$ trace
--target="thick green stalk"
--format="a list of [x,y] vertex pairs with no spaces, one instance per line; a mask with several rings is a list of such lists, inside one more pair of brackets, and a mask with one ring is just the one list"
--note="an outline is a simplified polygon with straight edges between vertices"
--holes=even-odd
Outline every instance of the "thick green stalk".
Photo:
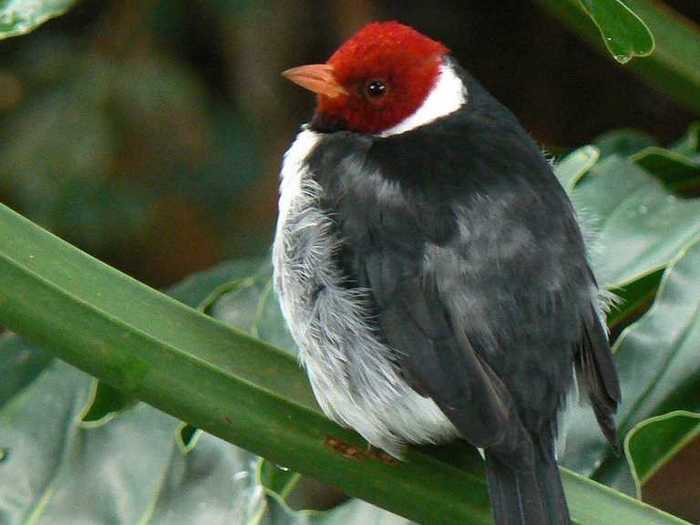
[[[653,34],[656,44],[655,49],[650,56],[631,60],[625,67],[637,72],[648,84],[669,95],[689,109],[700,114],[700,29],[692,22],[662,3],[652,0],[624,0],[625,4],[637,14],[647,25]],[[558,18],[597,49],[609,56],[598,30],[593,22],[583,10],[578,0],[534,0],[547,11]]]
[[[289,355],[241,333],[150,288],[83,253],[0,204],[0,322],[55,353],[59,357],[114,386],[200,428],[294,470],[338,486],[352,494],[421,523],[462,524],[485,524],[491,522],[486,488],[480,466],[457,460],[458,454],[434,454],[412,448],[400,464],[368,451],[357,434],[340,428],[320,415],[301,370]],[[565,486],[577,524],[679,524],[685,522],[565,470]]]

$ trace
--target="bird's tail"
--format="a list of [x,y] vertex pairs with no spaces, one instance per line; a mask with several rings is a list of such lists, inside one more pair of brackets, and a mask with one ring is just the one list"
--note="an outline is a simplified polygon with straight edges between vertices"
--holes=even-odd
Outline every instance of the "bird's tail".
[[539,450],[536,445],[534,465],[523,468],[515,468],[486,451],[485,455],[487,477],[494,518],[496,525],[570,525],[571,521],[558,468],[552,452]]

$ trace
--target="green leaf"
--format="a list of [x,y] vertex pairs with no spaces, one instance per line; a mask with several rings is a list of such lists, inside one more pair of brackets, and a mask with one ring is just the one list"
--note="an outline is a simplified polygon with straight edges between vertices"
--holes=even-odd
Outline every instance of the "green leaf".
[[[258,490],[254,465],[258,462],[254,456],[214,437],[180,423],[150,407],[139,405],[134,410],[144,411],[145,421],[134,424],[131,414],[115,428],[110,429],[112,436],[109,441],[100,440],[95,433],[85,431],[110,421],[114,411],[123,408],[120,392],[103,383],[92,381],[89,387],[82,420],[98,420],[86,425],[81,419],[70,417],[61,428],[81,436],[74,446],[59,432],[44,434],[47,440],[64,443],[65,451],[59,454],[62,463],[56,470],[73,470],[79,467],[70,464],[78,455],[73,451],[77,445],[100,449],[106,456],[93,455],[89,464],[83,464],[86,472],[102,472],[110,481],[124,483],[118,494],[128,507],[141,507],[145,522],[170,524],[179,523],[232,522],[243,517],[242,508],[252,516],[262,513],[266,507],[265,499],[254,497]],[[0,392],[9,392],[0,399],[7,400],[21,390],[12,386],[19,383],[32,389],[32,400],[22,409],[35,418],[27,419],[18,430],[19,434],[31,435],[38,428],[46,429],[43,422],[46,417],[61,418],[62,410],[53,410],[51,415],[46,415],[40,403],[48,397],[67,406],[82,398],[87,387],[85,380],[75,381],[76,370],[63,365],[53,379],[73,388],[56,388],[56,382],[32,382],[39,377],[52,357],[15,336],[4,336],[0,344]],[[34,507],[35,502],[49,502],[56,491],[77,491],[72,497],[65,498],[66,513],[72,521],[79,517],[94,516],[102,505],[101,500],[83,501],[79,483],[72,488],[63,487],[65,479],[52,488],[52,494],[42,496],[40,484],[27,485],[38,488],[35,497],[27,500],[25,508],[15,508],[16,514],[5,513],[6,509],[17,507],[16,501],[10,504],[3,501],[2,494],[12,495],[12,490],[5,491],[0,474],[0,522],[12,525],[14,516],[34,514],[39,523],[52,522],[56,515],[64,513],[61,508],[49,507],[50,515]],[[192,275],[169,292],[183,301],[196,306],[216,287],[257,270],[260,261],[236,261],[222,264],[208,271]],[[115,448],[129,451],[131,460],[142,461],[138,454],[146,454],[150,470],[140,476],[133,469],[125,472],[130,476],[105,467],[106,460],[115,455]],[[147,449],[133,449],[131,439],[152,443],[154,448],[171,452],[158,462]],[[21,468],[22,456],[16,456],[11,445],[2,450],[6,460],[21,463],[15,467],[25,473],[30,471]],[[37,444],[38,451],[33,458],[44,461],[56,451]],[[162,488],[150,492],[144,501],[140,496],[156,480]],[[8,445],[9,441],[0,422],[0,446]],[[23,483],[23,477],[3,478],[9,483]],[[176,432],[162,434],[163,425],[168,429],[176,428]],[[118,520],[118,515],[98,522]],[[82,477],[84,483],[91,484],[95,481]],[[83,504],[74,510],[74,500]],[[127,516],[120,523],[132,523]],[[193,454],[183,459],[182,454]]]
[[[356,433],[340,428],[320,414],[306,380],[292,355],[272,348],[177,302],[116,271],[63,242],[2,205],[0,210],[0,309],[0,322],[108,383],[195,426],[303,474],[343,488],[346,492],[422,523],[491,523],[487,492],[482,470],[470,470],[454,458],[444,461],[421,449],[407,449],[405,461],[398,464],[362,452],[367,446]],[[679,523],[683,522],[564,470],[565,483],[575,521],[589,523],[618,523]],[[105,432],[139,414],[133,409],[106,425],[83,431]],[[81,402],[71,406],[74,418],[86,403],[87,386]],[[359,452],[349,457],[339,451],[339,444]],[[4,424],[3,431],[17,427]],[[118,465],[132,464],[124,458]],[[188,456],[201,448],[201,441]]]
[[[698,179],[690,169],[697,146],[700,126],[691,126],[686,136],[669,150],[657,147],[653,138],[642,132],[624,129],[607,132],[596,139],[595,144],[602,158],[629,156],[632,161],[645,168],[646,172],[663,182],[667,189],[692,189]],[[607,253],[606,258],[613,263],[618,255],[618,250],[605,251],[604,243],[612,241],[600,237],[601,225],[609,214],[609,210],[600,215],[600,199],[607,199],[609,190],[602,179],[598,181],[597,191],[581,192],[573,188],[593,166],[585,166],[583,171],[577,173],[575,167],[570,171],[562,170],[563,161],[555,166],[555,171],[570,195],[578,211],[590,249],[595,259],[597,272],[606,271],[600,264],[601,252]],[[643,312],[652,302],[660,281],[664,264],[655,269],[644,269],[641,275],[634,276],[623,284],[607,282],[619,300],[614,303],[608,316],[608,323],[611,328],[628,321]],[[629,240],[647,235],[647,230],[641,227],[633,213],[626,217],[617,217],[618,222],[627,222],[626,229],[634,231],[634,235],[618,232],[618,237],[625,237]],[[658,192],[656,201],[660,201],[662,195],[669,200],[675,199],[670,193]],[[602,166],[603,172],[610,169],[603,163],[596,168],[598,175]],[[625,198],[624,191],[617,194],[619,202]],[[582,149],[571,153],[572,161]],[[628,188],[633,191],[633,177]],[[564,181],[564,177],[572,177],[568,183]],[[683,164],[679,165],[676,159],[682,159]],[[668,253],[675,253],[671,245]],[[654,238],[650,237],[646,241],[653,242]],[[602,281],[609,281],[604,274]],[[648,206],[642,204],[642,211]],[[618,273],[625,268],[617,268]]]
[[[403,524],[407,521],[360,500],[352,500],[329,512],[292,511],[282,503],[299,479],[299,475],[260,459],[208,434],[196,431],[196,448],[191,438],[189,447],[176,446],[173,429],[181,431],[182,424],[149,406],[140,404],[118,422],[100,429],[82,424],[76,414],[84,401],[89,407],[95,381],[69,366],[56,362],[49,371],[46,366],[25,385],[26,393],[15,392],[9,407],[0,414],[0,522],[9,525],[31,521],[36,524],[84,521],[92,523],[149,524],[236,523],[258,518],[286,525],[319,524]],[[6,336],[0,344],[0,366],[4,378],[23,377],[27,364],[47,355],[14,336]],[[25,467],[30,461],[53,467],[45,470]],[[113,501],[118,496],[120,506],[105,506],[104,501]],[[263,488],[274,497],[266,500],[259,488]],[[33,487],[30,493],[17,487]]]
[[87,405],[84,411],[81,415],[80,419],[85,426],[98,426],[108,422],[121,412],[130,408],[136,404],[136,400],[122,391],[109,385],[95,380],[92,387],[90,397]]
[[296,355],[296,346],[288,331],[272,286],[272,268],[270,263],[263,264],[255,275],[234,281],[217,288],[203,304],[204,311],[218,319],[238,328],[255,337]]
[[674,151],[679,154],[690,158],[696,161],[700,161],[700,122],[695,122],[690,125],[686,134],[670,148]]
[[[259,481],[254,472],[257,462],[253,456],[202,432],[196,446],[185,453],[181,447],[174,444],[172,429],[181,426],[169,417],[145,405],[140,405],[119,419],[101,427],[86,429],[75,416],[83,402],[89,401],[91,379],[69,366],[56,361],[51,369],[44,371],[29,388],[15,399],[8,410],[0,411],[0,442],[7,445],[2,451],[7,467],[0,478],[0,516],[6,524],[24,523],[21,517],[31,515],[31,523],[58,523],[85,520],[91,523],[134,523],[135,517],[141,517],[139,523],[159,524],[233,522],[257,519],[263,522],[291,525],[347,525],[373,523],[384,525],[408,524],[406,520],[359,500],[352,500],[328,512],[292,511],[278,495],[267,499],[261,497]],[[28,458],[50,463],[53,468],[40,471],[24,468]],[[569,490],[586,492],[586,482],[565,472],[574,483],[566,483]],[[17,499],[17,486],[32,486],[35,493],[21,492],[22,497]],[[453,446],[443,457],[453,460],[461,456]],[[105,507],[104,501],[114,501],[117,495],[121,505]],[[615,501],[614,493],[603,491],[604,496]],[[89,497],[85,498],[83,484],[89,485]],[[278,478],[276,488],[285,491]],[[138,440],[138,446],[132,446],[132,440]],[[680,523],[673,520],[661,523]]]
[[567,193],[571,193],[577,183],[591,168],[598,160],[600,156],[599,149],[593,146],[585,146],[570,153],[554,165],[555,173]]
[[268,461],[261,459],[257,471],[260,484],[272,493],[278,496],[281,500],[285,500],[296,486],[302,476],[287,467],[276,465]]
[[592,252],[593,265],[601,283],[608,288],[621,288],[666,266],[684,246],[700,236],[700,200],[680,199],[666,191],[660,182],[632,162],[613,154],[596,164],[577,186],[573,196],[578,208],[592,217],[597,231],[598,248]]
[[648,134],[638,130],[630,129],[616,129],[602,134],[595,139],[593,143],[599,150],[601,159],[614,154],[624,157],[630,156],[646,148],[658,145],[656,141]]
[[223,287],[232,282],[245,278],[258,272],[261,262],[256,259],[240,259],[235,261],[228,261],[220,264],[204,272],[195,273],[168,290],[168,295],[181,302],[191,307],[206,307],[211,301],[210,297],[213,290]]
[[700,156],[697,160],[672,150],[652,146],[638,152],[629,159],[662,180],[667,187],[677,191],[690,190],[700,186]]
[[409,525],[413,523],[397,515],[388,512],[378,507],[357,499],[350,500],[337,506],[331,510],[322,512],[316,511],[294,511],[278,498],[273,496],[267,499],[267,504],[260,519],[264,524],[287,525]]
[[[657,297],[651,309],[637,322],[629,327],[621,334],[614,347],[623,396],[618,418],[619,435],[624,436],[641,421],[674,410],[700,410],[700,355],[697,351],[697,344],[700,334],[700,241],[685,248],[665,271]],[[572,416],[573,425],[570,432],[564,464],[568,467],[610,485],[634,492],[634,485],[625,461],[613,454],[600,433],[589,408],[577,408]]]
[[636,280],[621,288],[616,288],[613,292],[617,299],[612,305],[607,317],[608,325],[611,329],[637,316],[645,310],[653,301],[657,291],[663,274],[663,270],[658,270]]
[[604,44],[615,59],[623,65],[634,57],[645,57],[652,53],[655,45],[653,35],[643,20],[620,0],[580,0],[581,6],[592,19],[600,31]]
[[310,525],[411,525],[411,522],[399,516],[387,512],[365,502],[358,500],[353,500],[339,506],[331,511],[320,515],[310,515]]
[[676,411],[647,419],[634,426],[627,435],[625,442],[625,454],[632,471],[635,484],[637,497],[641,498],[642,494],[641,487],[648,480],[665,464],[669,462],[683,447],[695,439],[700,433],[700,413],[684,411]]
[[[700,113],[700,98],[697,94],[700,90],[700,33],[693,22],[663,3],[652,0],[625,0],[625,5],[640,18],[652,33],[655,41],[654,52],[642,60],[633,60],[625,66],[639,74],[647,83],[664,93],[668,94],[695,113]],[[581,8],[581,0],[535,0],[547,11],[558,18],[599,50],[609,56],[609,52],[600,36],[600,32],[593,21]],[[635,22],[631,21],[640,33],[641,52],[645,49],[643,31]],[[613,0],[600,5],[606,7],[613,4]],[[618,5],[612,9],[624,9]],[[630,16],[622,14],[626,19]],[[589,0],[590,6],[594,0]]]
[[63,14],[75,4],[77,0],[45,0],[41,1],[31,0],[0,0],[0,40],[9,37],[25,34],[33,30],[48,20],[55,17]]
[[[207,271],[194,274],[183,281],[168,291],[169,295],[192,307],[198,306],[207,300],[212,288],[217,288],[255,272],[261,263],[257,260],[239,260],[241,261],[223,263]],[[134,398],[115,388],[96,380],[92,396],[92,400],[82,417],[84,423],[95,425],[103,424],[122,411],[132,407],[135,402]],[[183,446],[187,449],[192,434],[196,429],[190,428],[183,429]]]
[[32,346],[26,340],[10,334],[1,334],[0,339],[0,410],[5,403],[33,381],[50,363],[53,358],[51,354],[34,350]]
[[254,456],[209,435],[202,435],[195,450],[185,455],[173,436],[180,422],[148,405],[141,404],[107,425],[87,428],[81,424],[78,416],[90,397],[93,379],[64,363],[55,361],[23,392],[0,411],[0,443],[7,456],[0,464],[0,522],[6,525],[76,523],[149,524],[232,523],[249,512],[259,512],[251,496],[255,489],[251,467]]
[[176,439],[183,452],[186,453],[190,452],[196,445],[203,433],[200,429],[186,423],[181,423],[176,434]]

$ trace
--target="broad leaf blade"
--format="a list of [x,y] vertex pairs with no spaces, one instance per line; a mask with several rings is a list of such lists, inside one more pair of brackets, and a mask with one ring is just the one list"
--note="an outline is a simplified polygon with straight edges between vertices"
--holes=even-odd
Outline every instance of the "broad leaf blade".
[[585,146],[572,152],[555,164],[554,170],[561,184],[568,193],[571,193],[575,185],[583,176],[598,160],[600,156],[600,152],[595,146]]
[[655,297],[663,274],[663,270],[657,270],[620,288],[616,288],[613,292],[616,298],[608,313],[607,322],[610,330],[638,316],[646,310],[652,303]]
[[675,411],[642,421],[630,430],[625,441],[625,454],[631,469],[635,484],[637,497],[642,497],[642,485],[649,479],[665,464],[671,460],[681,449],[700,434],[700,413],[684,411]]
[[700,158],[695,159],[671,150],[655,147],[648,147],[632,156],[631,160],[663,181],[666,186],[674,190],[687,190],[698,187],[700,183]]
[[625,64],[634,57],[645,57],[652,53],[655,45],[653,35],[643,20],[620,0],[580,0],[582,7],[593,20],[598,28],[605,45],[615,59],[620,63]]
[[[696,113],[700,112],[700,98],[697,94],[700,87],[700,36],[694,23],[669,7],[654,0],[625,0],[625,4],[640,17],[653,33],[656,45],[652,54],[641,60],[633,60],[625,66],[636,72],[651,85],[674,98]],[[536,0],[536,2],[582,36],[596,48],[609,55],[608,51],[601,40],[599,31],[581,7],[580,0]]]
[[[697,351],[697,343],[700,333],[700,241],[686,249],[666,270],[654,305],[639,321],[625,330],[616,343],[614,349],[622,386],[623,401],[617,418],[621,436],[625,436],[635,425],[644,420],[674,410],[696,410],[700,408],[700,355]],[[591,475],[596,479],[610,485],[634,492],[633,482],[623,458],[614,456],[586,406],[575,411],[564,464],[585,475]]]
[[77,0],[45,0],[41,1],[31,0],[0,0],[0,40],[9,37],[25,34],[31,31],[48,20],[55,17],[63,14],[75,4]]
[[341,505],[329,512],[324,514],[311,517],[310,525],[411,525],[411,522],[399,516],[384,511],[363,501],[358,500],[354,500]]
[[264,511],[266,503],[255,480],[254,471],[256,460],[254,455],[209,434],[202,433],[193,449],[184,454],[179,447],[173,447],[167,470],[163,473],[161,487],[157,494],[151,511],[144,515],[142,523],[146,525],[166,525],[209,524],[250,523]]
[[634,129],[616,129],[604,133],[597,137],[593,144],[599,150],[601,159],[605,158],[611,155],[616,155],[624,157],[630,156],[646,148],[656,146],[657,144],[653,137],[647,133]]
[[228,261],[220,264],[204,272],[195,273],[168,290],[168,295],[181,302],[193,308],[199,307],[208,300],[213,290],[235,281],[254,275],[259,269],[261,262],[255,259],[240,259],[235,261]]
[[700,122],[694,122],[689,128],[686,134],[671,147],[671,150],[681,155],[686,156],[696,161],[700,161]]
[[120,390],[102,382],[95,380],[91,390],[90,398],[86,407],[80,418],[84,426],[99,426],[110,421],[120,413],[132,407],[137,403],[136,399],[126,394]]
[[593,167],[587,177],[577,185],[574,195],[576,205],[594,217],[599,249],[592,253],[594,267],[601,283],[608,288],[620,288],[666,266],[685,245],[700,237],[700,200],[688,200],[679,198],[669,193],[660,182],[633,163],[616,155],[610,155]]
[[231,523],[241,516],[241,509],[253,505],[247,485],[253,478],[250,468],[252,455],[211,436],[203,435],[196,449],[185,455],[176,444],[174,433],[179,424],[177,420],[143,403],[106,425],[88,428],[80,423],[79,413],[90,397],[92,378],[61,362],[55,361],[23,392],[15,397],[0,413],[0,440],[8,455],[0,465],[0,522],[6,525],[17,525],[27,523],[57,525],[77,523],[147,524]]
[[228,283],[214,292],[210,298],[208,306],[205,306],[205,311],[216,318],[221,320],[244,331],[252,336],[295,354],[296,347],[286,327],[272,284],[272,267],[268,264],[262,264],[253,276],[244,278]]
[[25,340],[10,334],[2,334],[0,338],[0,410],[4,404],[24,388],[32,383],[50,363],[54,356],[48,353],[37,351]]

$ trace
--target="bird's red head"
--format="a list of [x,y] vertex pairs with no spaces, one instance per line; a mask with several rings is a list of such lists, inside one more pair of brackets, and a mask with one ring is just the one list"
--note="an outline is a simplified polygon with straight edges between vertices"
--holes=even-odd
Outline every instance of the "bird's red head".
[[380,22],[367,25],[341,46],[330,58],[326,64],[302,66],[285,71],[283,75],[292,81],[318,94],[318,102],[315,118],[315,122],[356,132],[376,134],[393,127],[411,115],[420,107],[438,80],[443,56],[449,52],[445,46],[398,22]]

